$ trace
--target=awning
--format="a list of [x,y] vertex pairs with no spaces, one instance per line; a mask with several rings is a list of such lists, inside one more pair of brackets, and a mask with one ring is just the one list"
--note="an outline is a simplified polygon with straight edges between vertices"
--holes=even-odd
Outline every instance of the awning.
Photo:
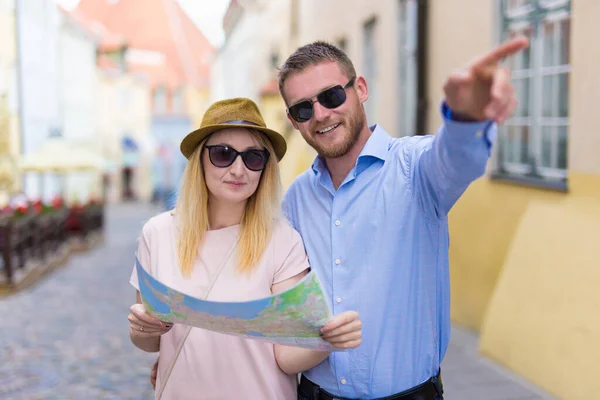
[[58,172],[81,171],[99,171],[103,170],[106,164],[104,158],[92,150],[84,143],[76,142],[63,138],[50,138],[37,150],[26,155],[21,162],[20,166],[23,171],[35,171],[40,172],[49,171]]

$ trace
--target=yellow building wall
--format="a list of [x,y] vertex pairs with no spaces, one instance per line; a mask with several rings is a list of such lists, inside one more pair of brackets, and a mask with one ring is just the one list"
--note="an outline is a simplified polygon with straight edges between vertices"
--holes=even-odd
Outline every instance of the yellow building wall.
[[600,262],[597,255],[600,232],[600,176],[578,174],[575,178],[580,184],[598,189],[593,195],[569,195],[558,201],[531,199],[527,203],[502,264],[502,269],[483,322],[480,348],[483,353],[514,370],[562,399],[585,399],[598,398],[588,385],[600,376],[598,362],[600,355],[600,298],[597,293],[600,280]]
[[[581,399],[594,398],[588,383],[596,381],[600,374],[597,361],[600,357],[600,302],[597,294],[600,281],[600,262],[594,249],[600,242],[600,124],[593,107],[600,103],[600,82],[597,78],[597,67],[600,63],[600,47],[588,45],[597,30],[596,16],[600,14],[600,2],[574,0],[572,4],[571,45],[570,110],[568,192],[562,193],[495,181],[486,176],[472,184],[450,213],[450,261],[452,289],[451,314],[454,322],[480,332],[480,351],[562,399]],[[454,2],[430,1],[429,98],[431,106],[428,117],[429,131],[434,131],[441,122],[438,107],[443,95],[441,88],[447,75],[477,55],[493,47],[498,37],[497,1],[463,0]],[[492,157],[489,170],[495,165]]]
[[12,169],[14,173],[13,185],[9,190],[13,193],[20,191],[22,187],[21,176],[18,166],[21,146],[20,129],[20,124],[18,112],[18,93],[15,92],[18,90],[18,77],[16,73],[17,67],[17,46],[15,26],[14,1],[9,0],[5,6],[0,8],[0,115],[0,119],[8,119],[5,121],[0,121],[0,125],[3,125],[1,134],[8,135],[9,153],[14,163]]

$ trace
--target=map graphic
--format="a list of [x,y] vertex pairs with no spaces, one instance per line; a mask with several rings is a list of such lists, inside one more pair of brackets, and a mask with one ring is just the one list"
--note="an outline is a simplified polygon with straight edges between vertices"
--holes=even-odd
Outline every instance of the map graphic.
[[319,337],[320,329],[332,316],[320,283],[315,273],[310,272],[292,288],[267,298],[244,302],[217,302],[198,299],[166,286],[150,275],[142,266],[136,256],[136,266],[141,297],[146,310],[149,314],[163,321],[182,324],[226,334],[234,335],[279,344],[328,351],[338,350]]

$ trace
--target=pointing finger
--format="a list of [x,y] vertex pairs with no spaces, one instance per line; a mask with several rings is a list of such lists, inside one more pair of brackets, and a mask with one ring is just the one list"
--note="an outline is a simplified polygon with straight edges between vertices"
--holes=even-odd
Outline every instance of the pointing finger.
[[516,53],[529,46],[529,40],[524,36],[518,36],[501,44],[491,51],[475,60],[472,67],[476,69],[484,69],[488,66],[497,64],[507,57]]

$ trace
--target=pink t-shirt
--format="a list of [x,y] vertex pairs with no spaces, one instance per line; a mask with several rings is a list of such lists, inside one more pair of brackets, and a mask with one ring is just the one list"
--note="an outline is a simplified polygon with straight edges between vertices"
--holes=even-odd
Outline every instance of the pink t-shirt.
[[[287,375],[277,365],[272,344],[213,332],[194,327],[188,336],[165,387],[162,399],[169,400],[201,399],[206,400],[254,399],[269,400],[296,399],[297,375]],[[154,277],[166,285],[192,296],[202,298],[212,277],[218,270],[237,238],[239,225],[207,232],[203,249],[195,261],[191,278],[186,280],[181,274],[177,263],[175,217],[168,211],[151,219],[144,225],[139,243],[138,258],[142,266]],[[237,257],[235,251],[225,265],[207,299],[215,301],[246,301],[270,296],[272,285],[294,276],[308,268],[308,261],[300,235],[284,219],[275,223],[272,239],[265,251],[259,264],[250,275],[237,273]],[[186,327],[176,323],[172,329],[161,337],[157,389],[162,386],[164,373],[171,361]],[[130,280],[131,285],[139,290],[137,274],[134,267]]]

